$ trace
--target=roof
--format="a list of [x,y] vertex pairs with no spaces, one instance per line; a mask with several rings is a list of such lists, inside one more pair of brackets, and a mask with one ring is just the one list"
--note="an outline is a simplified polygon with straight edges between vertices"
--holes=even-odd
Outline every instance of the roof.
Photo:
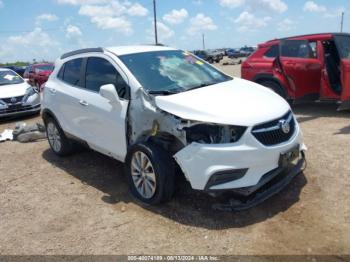
[[270,40],[266,42],[261,44],[260,46],[269,45],[275,44],[282,40],[300,40],[304,39],[313,40],[325,40],[331,38],[331,37],[336,35],[337,36],[343,35],[346,36],[350,36],[350,34],[346,33],[318,33],[316,34],[310,34],[294,36],[287,37],[276,39]]
[[14,71],[12,70],[11,69],[2,67],[1,69],[0,67],[0,72],[7,71]]
[[133,45],[129,46],[124,46],[108,47],[104,49],[106,50],[113,53],[117,55],[122,55],[138,53],[146,52],[159,51],[178,50],[170,47],[155,45],[137,45],[131,46]]

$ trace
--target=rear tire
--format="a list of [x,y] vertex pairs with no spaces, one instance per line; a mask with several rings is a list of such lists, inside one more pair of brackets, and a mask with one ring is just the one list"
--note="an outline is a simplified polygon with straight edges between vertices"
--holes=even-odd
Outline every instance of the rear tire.
[[282,98],[287,99],[287,96],[285,91],[279,84],[274,81],[268,80],[264,80],[258,83],[270,89],[282,97]]
[[51,148],[54,153],[60,156],[66,156],[71,154],[74,150],[74,142],[66,137],[66,136],[63,131],[58,124],[53,118],[48,118],[45,122],[46,132],[49,144]]
[[137,144],[131,147],[126,158],[126,173],[130,189],[134,197],[147,204],[154,205],[169,201],[172,197],[174,190],[175,166],[173,160],[167,151],[153,143],[146,142],[144,143]]

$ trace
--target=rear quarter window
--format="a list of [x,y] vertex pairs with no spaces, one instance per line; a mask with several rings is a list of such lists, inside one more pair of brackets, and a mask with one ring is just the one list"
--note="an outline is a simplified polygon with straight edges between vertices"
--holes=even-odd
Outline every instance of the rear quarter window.
[[278,45],[274,45],[272,46],[265,52],[264,56],[270,58],[276,58],[279,54],[279,47]]
[[78,86],[83,87],[83,84],[81,78],[81,69],[83,60],[82,58],[78,58],[66,62],[61,68],[58,74],[58,78],[67,83],[74,86]]

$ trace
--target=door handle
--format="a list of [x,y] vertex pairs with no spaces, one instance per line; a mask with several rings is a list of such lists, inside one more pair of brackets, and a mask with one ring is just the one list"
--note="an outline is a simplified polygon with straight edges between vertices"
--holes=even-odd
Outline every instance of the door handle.
[[86,101],[82,100],[80,100],[79,103],[83,106],[88,106],[88,103]]

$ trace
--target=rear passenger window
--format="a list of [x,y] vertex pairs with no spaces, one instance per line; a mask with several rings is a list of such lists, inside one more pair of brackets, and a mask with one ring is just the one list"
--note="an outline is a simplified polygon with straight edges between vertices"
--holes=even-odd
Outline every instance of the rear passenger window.
[[311,44],[307,41],[303,40],[287,40],[282,43],[282,56],[285,57],[306,58],[315,58],[316,56],[316,42],[311,42],[315,44]]
[[[64,64],[63,81],[74,86],[78,86],[82,87],[82,83],[80,77],[81,68],[83,59],[81,58],[77,58],[79,59],[74,59],[69,61]],[[62,70],[63,66],[61,69]],[[60,75],[61,71],[59,74]]]
[[278,45],[274,45],[272,46],[268,49],[264,55],[266,57],[272,58],[276,58],[279,54],[279,47]]
[[97,57],[91,57],[93,58],[88,58],[86,67],[86,71],[85,86],[88,89],[92,91],[99,92],[101,86],[108,84],[114,84],[118,93],[119,97],[125,98],[127,89],[127,85],[122,77],[111,63],[105,59]]

